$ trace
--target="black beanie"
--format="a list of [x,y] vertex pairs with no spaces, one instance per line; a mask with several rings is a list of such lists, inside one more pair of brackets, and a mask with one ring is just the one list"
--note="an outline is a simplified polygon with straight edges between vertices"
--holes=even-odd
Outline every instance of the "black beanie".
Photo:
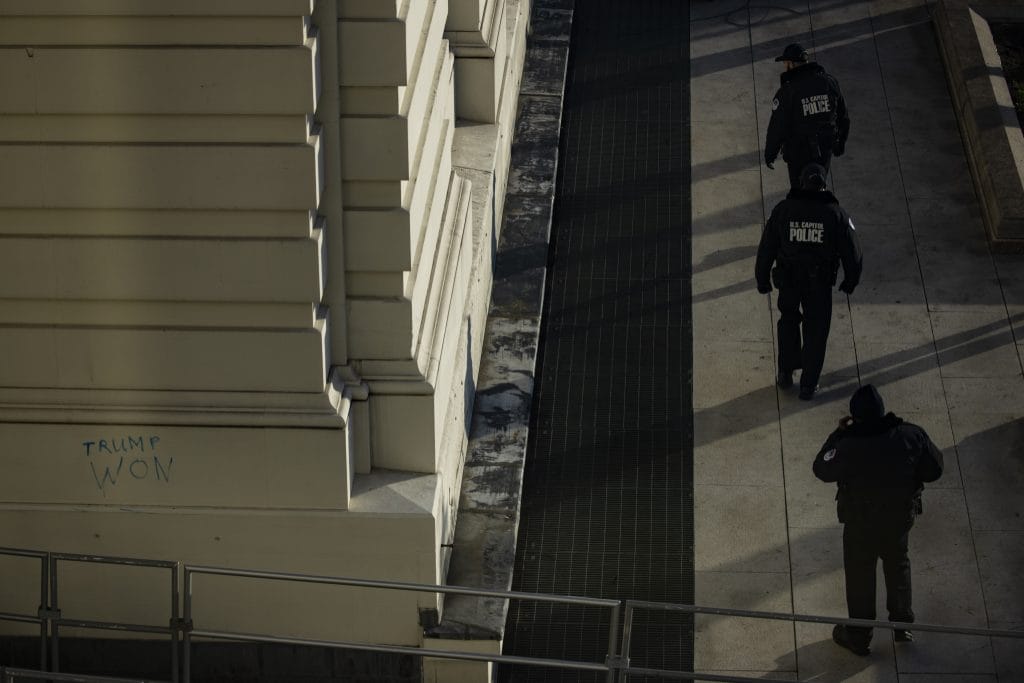
[[880,418],[885,415],[884,401],[876,389],[872,384],[867,384],[859,388],[853,395],[850,400],[850,413],[855,420],[862,421],[868,421]]
[[800,189],[820,191],[827,186],[826,180],[827,170],[821,165],[813,162],[808,164],[802,169],[800,177]]

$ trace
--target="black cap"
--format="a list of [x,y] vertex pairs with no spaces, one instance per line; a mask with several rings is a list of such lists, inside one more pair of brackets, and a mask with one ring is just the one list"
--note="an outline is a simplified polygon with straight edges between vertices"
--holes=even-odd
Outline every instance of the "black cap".
[[826,186],[826,180],[827,172],[823,166],[813,162],[808,164],[802,169],[800,177],[800,185],[802,189],[809,190],[823,190]]
[[786,46],[781,56],[776,57],[774,61],[779,62],[783,61],[802,62],[806,62],[808,57],[807,52],[802,46],[796,43],[793,43]]
[[859,421],[868,421],[881,418],[885,415],[884,403],[882,398],[875,387],[870,383],[859,388],[853,395],[850,400],[850,411],[853,418]]

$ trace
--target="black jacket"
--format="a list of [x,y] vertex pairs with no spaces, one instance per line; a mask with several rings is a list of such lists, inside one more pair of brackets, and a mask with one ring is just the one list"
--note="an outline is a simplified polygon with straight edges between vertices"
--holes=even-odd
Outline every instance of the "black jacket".
[[815,147],[821,145],[841,152],[845,145],[849,132],[850,122],[846,105],[837,81],[815,62],[809,62],[783,73],[780,77],[781,85],[772,102],[772,112],[768,128],[765,147],[765,159],[770,163],[774,161],[781,150],[785,159],[821,156],[813,151]]
[[866,422],[856,422],[845,428],[840,427],[830,435],[812,463],[814,474],[824,482],[838,482],[837,505],[840,521],[844,523],[879,523],[908,521],[921,511],[920,496],[924,483],[937,480],[943,472],[943,456],[924,430],[889,413],[882,418]]
[[779,288],[796,287],[800,288],[829,287],[835,284],[838,268],[842,264],[844,275],[842,289],[850,294],[859,282],[862,269],[862,255],[853,222],[830,191],[793,190],[773,210],[761,237],[755,265],[755,277],[760,291],[770,291],[772,263],[778,263],[775,274],[775,283]]

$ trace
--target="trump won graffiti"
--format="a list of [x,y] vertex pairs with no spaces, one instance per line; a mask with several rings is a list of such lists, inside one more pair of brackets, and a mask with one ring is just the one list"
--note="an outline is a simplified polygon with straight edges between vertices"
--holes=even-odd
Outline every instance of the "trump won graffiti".
[[174,460],[173,456],[163,453],[160,445],[161,437],[154,435],[135,435],[82,441],[83,454],[87,458],[92,477],[99,491],[105,495],[108,490],[128,481],[148,480],[166,483],[170,483]]

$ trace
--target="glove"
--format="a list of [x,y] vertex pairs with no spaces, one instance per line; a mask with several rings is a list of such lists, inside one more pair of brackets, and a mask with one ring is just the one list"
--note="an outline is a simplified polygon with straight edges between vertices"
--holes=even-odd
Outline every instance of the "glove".
[[838,288],[840,291],[845,293],[849,295],[852,295],[856,285],[850,284],[845,278],[840,284]]
[[769,294],[772,290],[772,286],[769,284],[758,284],[757,291],[762,294]]
[[832,150],[834,157],[840,157],[844,154],[845,150],[845,141],[837,141],[833,145]]

